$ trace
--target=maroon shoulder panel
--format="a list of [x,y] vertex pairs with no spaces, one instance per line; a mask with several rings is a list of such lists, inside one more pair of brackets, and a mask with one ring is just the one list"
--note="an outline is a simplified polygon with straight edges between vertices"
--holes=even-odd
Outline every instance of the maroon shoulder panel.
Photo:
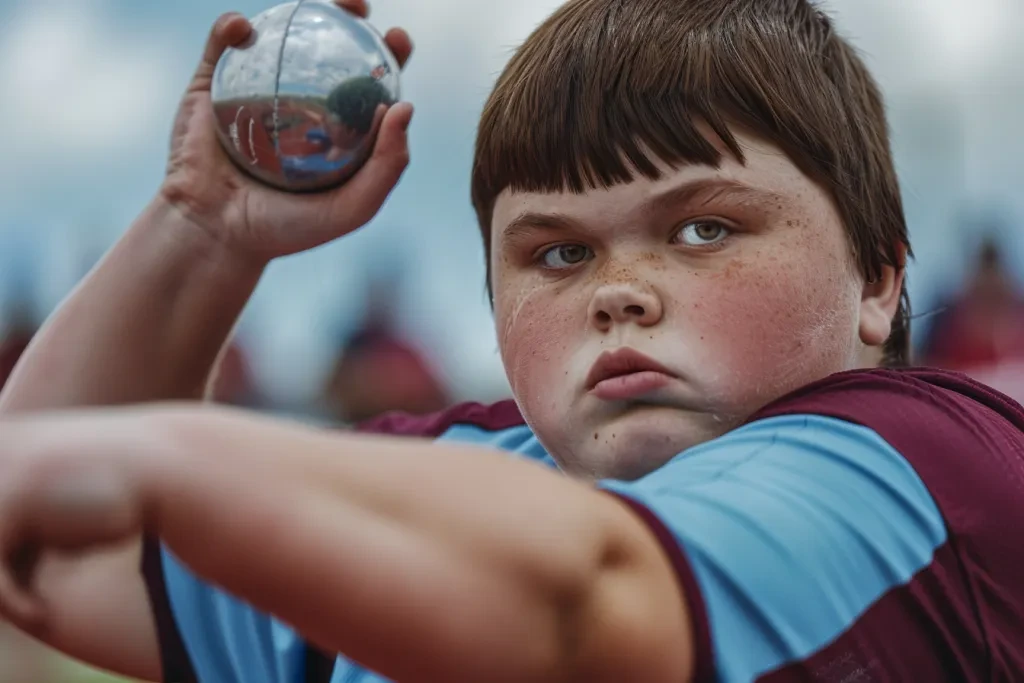
[[526,424],[514,400],[507,400],[498,403],[487,405],[476,403],[465,403],[457,405],[443,412],[424,416],[416,416],[403,413],[389,413],[359,425],[357,431],[365,433],[387,434],[403,436],[430,437],[439,437],[452,426],[458,424],[469,424],[488,430],[498,431]]
[[931,565],[917,574],[910,583],[883,596],[846,633],[809,660],[797,663],[760,679],[774,683],[785,681],[1024,681],[1024,522],[1024,409],[1014,401],[962,375],[927,369],[889,370],[882,369],[842,373],[805,387],[765,408],[753,420],[788,414],[814,414],[837,418],[872,428],[907,459],[930,491],[947,524],[948,542],[939,548]]

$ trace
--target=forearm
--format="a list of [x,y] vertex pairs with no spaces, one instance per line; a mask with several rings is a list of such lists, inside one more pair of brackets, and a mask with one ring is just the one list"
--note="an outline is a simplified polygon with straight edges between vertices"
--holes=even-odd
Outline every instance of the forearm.
[[220,351],[263,272],[260,264],[242,262],[186,224],[177,210],[155,199],[93,272],[83,281],[40,330],[0,396],[0,412],[179,399],[201,398]]
[[170,431],[168,457],[149,479],[150,527],[196,573],[289,622],[319,646],[343,653],[397,680],[442,681],[565,680],[564,670],[578,636],[579,617],[608,562],[629,554],[621,543],[617,503],[540,467],[476,449],[447,447],[421,442],[339,436],[232,416],[198,417],[191,411],[161,424],[160,431]]

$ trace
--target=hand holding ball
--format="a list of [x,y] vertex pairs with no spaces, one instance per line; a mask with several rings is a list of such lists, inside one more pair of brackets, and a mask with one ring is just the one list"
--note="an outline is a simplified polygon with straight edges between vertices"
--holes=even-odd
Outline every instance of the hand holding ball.
[[342,184],[358,170],[371,153],[378,128],[386,110],[400,98],[399,66],[381,36],[365,21],[323,0],[297,0],[269,9],[253,19],[253,37],[244,48],[228,49],[218,62],[211,89],[219,139],[232,160],[250,175],[276,188],[294,192],[320,191]]

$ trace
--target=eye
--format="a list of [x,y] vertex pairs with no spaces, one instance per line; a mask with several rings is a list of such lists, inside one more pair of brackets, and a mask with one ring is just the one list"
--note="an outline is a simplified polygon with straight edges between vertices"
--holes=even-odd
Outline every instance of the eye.
[[548,248],[539,254],[538,261],[542,267],[554,270],[569,268],[592,258],[593,254],[589,247],[577,244],[564,244]]
[[732,234],[731,230],[721,223],[714,221],[707,220],[705,221],[695,221],[682,225],[673,237],[673,242],[695,247],[703,247],[715,245],[721,242]]

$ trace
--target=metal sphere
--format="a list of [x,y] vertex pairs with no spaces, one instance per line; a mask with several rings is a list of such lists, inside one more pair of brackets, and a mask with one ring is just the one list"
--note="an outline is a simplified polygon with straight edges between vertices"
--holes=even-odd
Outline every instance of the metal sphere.
[[273,7],[252,19],[254,36],[245,47],[227,50],[216,65],[211,92],[219,140],[234,162],[252,176],[276,188],[294,192],[320,191],[342,184],[357,171],[370,154],[385,110],[400,98],[399,66],[378,32],[370,24],[325,0],[298,0]]

